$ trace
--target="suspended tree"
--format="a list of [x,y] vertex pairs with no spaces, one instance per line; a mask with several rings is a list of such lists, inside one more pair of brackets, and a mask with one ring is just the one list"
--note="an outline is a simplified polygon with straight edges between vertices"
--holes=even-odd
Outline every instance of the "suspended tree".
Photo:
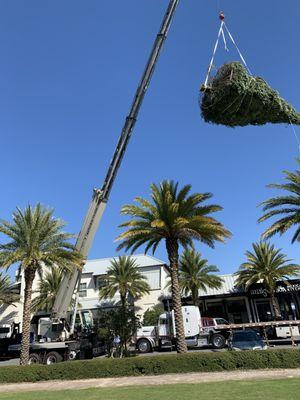
[[274,90],[260,77],[252,77],[240,62],[231,62],[220,67],[216,74],[210,81],[207,87],[203,87],[203,94],[200,98],[201,113],[205,121],[230,127],[253,125],[263,125],[267,123],[287,123],[300,124],[300,114],[287,102],[279,96],[278,92]]

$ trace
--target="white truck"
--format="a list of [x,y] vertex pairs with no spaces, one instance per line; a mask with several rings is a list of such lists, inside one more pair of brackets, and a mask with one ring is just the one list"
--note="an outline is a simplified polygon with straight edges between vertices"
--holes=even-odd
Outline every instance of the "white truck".
[[[185,335],[187,346],[190,348],[196,348],[208,346],[212,346],[218,349],[222,348],[226,345],[226,341],[229,335],[229,330],[223,327],[228,324],[228,322],[222,318],[201,318],[199,308],[195,306],[183,306],[182,311]],[[175,345],[176,339],[176,331],[175,326],[174,311],[162,313],[159,317],[157,326],[147,326],[140,328],[137,332],[135,339],[135,343],[137,350],[141,353],[145,353],[150,352],[156,349],[160,350],[165,349],[170,349]],[[223,328],[222,331],[217,328],[220,324]]]
[[[288,320],[234,324],[230,324],[224,318],[201,317],[198,307],[192,306],[183,306],[182,309],[184,328],[187,346],[190,348],[198,348],[207,346],[211,346],[217,349],[223,348],[234,330],[254,330],[260,333],[266,344],[289,344],[296,345],[300,340],[300,334],[299,330],[300,324],[300,320]],[[176,334],[174,318],[174,311],[162,313],[159,317],[157,326],[146,326],[139,329],[134,340],[136,348],[140,353],[146,353],[154,350],[171,349],[176,344]]]

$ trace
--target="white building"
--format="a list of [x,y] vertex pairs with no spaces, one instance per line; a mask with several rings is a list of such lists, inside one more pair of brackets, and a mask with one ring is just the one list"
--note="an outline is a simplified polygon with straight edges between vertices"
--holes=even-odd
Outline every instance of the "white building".
[[[88,260],[84,268],[81,280],[79,296],[79,300],[82,310],[95,310],[100,307],[105,308],[111,307],[120,300],[118,295],[113,299],[99,301],[99,289],[105,282],[105,278],[109,267],[113,258],[107,258],[103,259]],[[135,260],[141,273],[146,279],[150,287],[150,293],[135,302],[135,305],[138,309],[137,313],[141,315],[148,309],[161,302],[165,286],[168,273],[164,262],[151,256],[145,255],[136,255],[132,256]]]
[[[106,275],[111,262],[114,258],[88,260],[83,271],[80,285],[79,300],[81,310],[96,310],[100,307],[104,308],[113,307],[115,303],[119,301],[119,295],[112,299],[99,301],[99,288],[104,284]],[[164,262],[151,256],[145,255],[134,255],[133,258],[135,259],[140,271],[145,277],[149,284],[151,290],[149,294],[144,296],[135,302],[138,314],[142,316],[146,310],[161,302],[164,289],[166,284],[167,272],[166,266]],[[4,305],[0,306],[0,324],[9,324],[13,322],[21,324],[22,320],[23,306],[24,280],[21,276],[18,285],[20,292],[20,300],[19,302],[9,306]],[[37,289],[39,282],[38,275],[33,284],[33,298],[38,295]]]

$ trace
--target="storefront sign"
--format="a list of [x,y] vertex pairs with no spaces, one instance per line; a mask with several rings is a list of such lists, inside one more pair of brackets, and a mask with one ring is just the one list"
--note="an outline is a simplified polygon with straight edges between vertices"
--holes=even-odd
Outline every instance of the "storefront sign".
[[[294,283],[296,284],[284,285],[280,284],[276,287],[275,292],[276,293],[293,293],[300,292],[300,283]],[[260,287],[262,288],[252,289],[250,291],[250,295],[253,296],[259,296],[268,297],[269,294],[266,288]]]

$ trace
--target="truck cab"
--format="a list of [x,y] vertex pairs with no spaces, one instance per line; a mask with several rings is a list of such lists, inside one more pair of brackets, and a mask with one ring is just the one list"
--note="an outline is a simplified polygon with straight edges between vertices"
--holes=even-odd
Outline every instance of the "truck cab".
[[[218,330],[218,325],[228,324],[228,322],[220,318],[201,318],[199,308],[195,306],[182,306],[183,323],[186,341],[188,348],[197,348],[207,346],[212,346],[215,348],[223,348],[226,343],[227,335]],[[158,323],[156,327],[144,327],[138,330],[135,340],[136,346],[139,352],[144,353],[152,351],[155,349],[161,350],[166,349],[172,349],[176,343],[176,335],[174,311],[162,313],[158,319]]]

